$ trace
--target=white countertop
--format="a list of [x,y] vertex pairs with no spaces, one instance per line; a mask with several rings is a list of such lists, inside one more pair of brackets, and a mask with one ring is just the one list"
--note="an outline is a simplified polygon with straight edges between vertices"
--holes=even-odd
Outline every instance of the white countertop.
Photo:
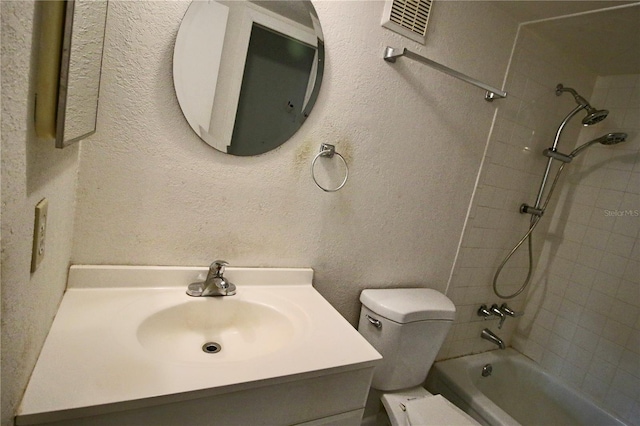
[[233,358],[202,353],[203,359],[188,362],[156,354],[139,344],[134,324],[150,312],[194,299],[185,294],[186,286],[197,279],[207,268],[182,267],[73,266],[70,271],[69,284],[25,393],[18,415],[18,424],[64,418],[66,412],[72,417],[113,411],[212,395],[322,374],[369,367],[382,358],[351,325],[312,287],[313,270],[309,269],[228,268],[224,275],[238,286],[237,295],[224,297],[240,300],[260,300],[286,307],[286,314],[296,319],[291,343],[264,355]]

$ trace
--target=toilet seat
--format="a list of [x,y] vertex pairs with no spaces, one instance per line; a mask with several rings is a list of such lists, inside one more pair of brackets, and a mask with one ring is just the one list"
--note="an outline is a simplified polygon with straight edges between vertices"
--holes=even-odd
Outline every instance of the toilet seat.
[[479,423],[450,402],[440,395],[432,395],[422,387],[417,387],[393,393],[384,393],[381,399],[391,422],[392,426],[440,426],[444,425],[451,426],[478,426]]

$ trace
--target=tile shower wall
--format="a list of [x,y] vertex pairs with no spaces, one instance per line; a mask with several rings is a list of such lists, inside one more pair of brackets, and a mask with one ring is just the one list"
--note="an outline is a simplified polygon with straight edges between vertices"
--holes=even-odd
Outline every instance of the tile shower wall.
[[[556,130],[563,119],[575,106],[572,95],[555,96],[555,86],[561,82],[589,95],[595,82],[596,76],[545,40],[523,27],[518,37],[505,87],[509,94],[507,99],[501,100],[456,260],[447,293],[456,305],[458,312],[453,328],[438,356],[442,359],[495,349],[495,345],[479,338],[481,330],[487,326],[509,344],[517,321],[508,317],[502,329],[498,329],[498,318],[484,321],[475,314],[481,304],[501,303],[492,290],[493,275],[502,260],[528,229],[529,217],[519,213],[519,206],[523,203],[533,204],[547,160],[541,154],[543,149],[551,146]],[[510,294],[517,290],[528,274],[526,242],[504,268],[499,280],[500,292]],[[578,120],[565,128],[560,146],[576,139],[580,128]],[[525,292],[508,303],[515,311],[523,310]],[[535,231],[540,236],[550,224],[543,220]],[[535,260],[540,252],[541,241],[534,238]]]
[[579,145],[609,132],[625,132],[630,135],[626,142],[615,146],[593,145],[568,167],[566,183],[563,188],[542,253],[540,273],[536,276],[527,309],[527,316],[520,322],[514,341],[514,346],[538,362],[546,369],[584,392],[629,424],[640,425],[640,245],[639,240],[640,224],[640,75],[598,77],[591,99],[593,105],[611,110],[609,117],[595,128],[585,128],[577,139]]

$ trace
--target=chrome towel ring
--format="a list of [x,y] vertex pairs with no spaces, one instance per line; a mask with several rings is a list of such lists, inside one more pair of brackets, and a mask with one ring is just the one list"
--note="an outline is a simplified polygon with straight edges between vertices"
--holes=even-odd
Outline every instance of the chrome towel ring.
[[[315,184],[321,189],[326,192],[335,192],[341,189],[346,184],[348,177],[349,172],[347,163],[342,155],[335,151],[335,147],[334,145],[322,143],[320,147],[320,151],[314,158],[311,165],[311,174]],[[323,187],[317,180],[315,174],[315,166],[317,161],[319,157],[333,158],[334,155],[340,158],[344,164],[345,168],[345,176],[342,182],[336,188],[330,189]]]

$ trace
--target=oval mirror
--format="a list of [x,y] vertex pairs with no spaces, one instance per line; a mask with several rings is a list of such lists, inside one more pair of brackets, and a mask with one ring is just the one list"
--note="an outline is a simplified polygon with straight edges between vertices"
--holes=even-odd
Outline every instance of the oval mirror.
[[181,23],[175,45],[173,63],[174,84],[179,104],[189,124],[203,141],[220,151],[230,154],[244,156],[258,155],[278,147],[292,136],[307,118],[315,102],[322,81],[324,57],[323,37],[317,14],[308,0],[224,1],[192,1]]

